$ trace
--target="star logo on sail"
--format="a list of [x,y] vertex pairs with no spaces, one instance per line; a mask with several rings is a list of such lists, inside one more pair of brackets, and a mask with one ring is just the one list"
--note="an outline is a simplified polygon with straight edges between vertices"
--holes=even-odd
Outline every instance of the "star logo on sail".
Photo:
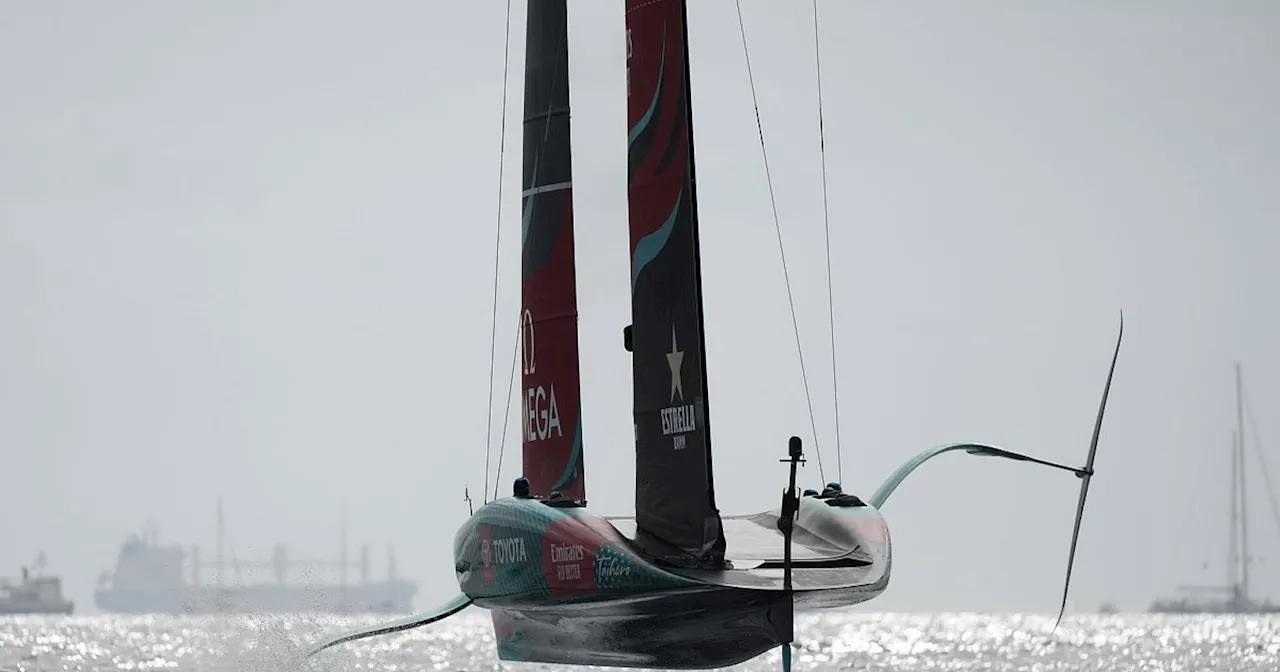
[[676,337],[675,328],[673,323],[672,328],[672,350],[666,356],[671,372],[671,401],[674,402],[678,393],[683,401],[683,393],[681,373],[684,352],[679,349]]
[[[685,433],[697,430],[697,425],[694,405],[685,403],[682,381],[682,368],[684,353],[679,346],[674,325],[673,323],[671,350],[665,354],[671,374],[670,400],[673,405],[660,410],[663,436],[673,436],[673,450],[683,450],[686,446]],[[675,401],[678,395],[681,401]]]

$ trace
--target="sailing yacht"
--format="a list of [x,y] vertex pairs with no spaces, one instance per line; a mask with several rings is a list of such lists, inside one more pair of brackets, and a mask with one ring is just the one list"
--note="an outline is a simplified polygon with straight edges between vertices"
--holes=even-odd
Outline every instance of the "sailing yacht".
[[1250,594],[1249,566],[1252,559],[1249,550],[1246,485],[1243,383],[1241,368],[1238,362],[1235,367],[1236,401],[1236,426],[1232,439],[1230,507],[1226,561],[1227,575],[1225,584],[1216,586],[1192,585],[1179,586],[1180,591],[1189,594],[1181,598],[1157,600],[1149,607],[1149,613],[1176,613],[1191,614],[1204,613],[1239,614],[1280,613],[1280,605],[1273,604],[1269,598],[1261,602],[1256,601]]
[[586,508],[585,425],[580,403],[566,0],[529,0],[527,15],[524,93],[522,231],[522,473],[507,496],[484,503],[459,529],[452,544],[460,596],[436,610],[408,619],[327,639],[311,648],[311,654],[340,643],[434,623],[472,605],[490,610],[500,659],[558,664],[696,669],[730,666],[780,647],[784,668],[789,670],[794,610],[847,607],[875,598],[889,586],[892,562],[891,534],[881,510],[896,487],[923,462],[950,451],[1019,460],[1068,471],[1082,480],[1067,572],[1067,585],[1118,346],[1117,341],[1085,466],[1072,468],[982,444],[948,444],[924,451],[895,471],[870,498],[844,492],[838,483],[800,497],[795,486],[796,467],[805,459],[802,439],[791,436],[785,451],[790,480],[778,508],[749,515],[723,515],[717,507],[706,360],[686,4],[685,0],[625,0],[631,324],[624,327],[620,344],[631,354],[636,477],[634,517],[604,517]]

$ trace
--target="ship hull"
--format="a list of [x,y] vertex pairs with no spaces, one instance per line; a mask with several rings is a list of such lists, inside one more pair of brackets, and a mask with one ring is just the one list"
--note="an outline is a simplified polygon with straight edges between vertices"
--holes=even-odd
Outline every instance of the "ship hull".
[[455,536],[455,561],[460,588],[476,605],[490,610],[501,660],[559,664],[696,669],[727,666],[748,660],[790,639],[792,609],[844,608],[873,598],[887,588],[891,556],[888,530],[878,511],[869,506],[835,507],[815,498],[802,499],[793,546],[793,591],[785,590],[781,561],[783,538],[776,529],[777,511],[724,520],[732,567],[715,570],[659,566],[647,550],[653,542],[642,539],[632,519],[605,519],[579,507],[551,507],[536,500],[509,498],[494,501],[478,510]]
[[288,613],[309,612],[332,613],[371,613],[394,614],[411,612],[415,586],[407,581],[349,585],[344,589],[338,586],[260,585],[224,587],[190,587],[159,589],[100,589],[95,594],[95,603],[100,610],[110,613],[139,614],[157,613],[180,614],[237,613]]
[[1164,601],[1155,603],[1149,608],[1148,613],[1159,614],[1187,614],[1191,615],[1202,614],[1273,614],[1280,613],[1280,606],[1267,601],[1261,603],[1250,601],[1199,601],[1184,600],[1180,601]]
[[50,602],[34,603],[30,602],[4,603],[0,602],[0,615],[71,615],[74,611],[74,603],[70,601],[48,603]]

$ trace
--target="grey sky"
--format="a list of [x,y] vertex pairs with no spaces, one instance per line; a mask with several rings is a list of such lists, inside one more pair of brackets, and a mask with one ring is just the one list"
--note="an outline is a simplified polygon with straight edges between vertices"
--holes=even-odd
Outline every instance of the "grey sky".
[[[453,594],[451,537],[466,515],[462,488],[482,489],[503,43],[503,3],[71,3],[0,3],[0,452],[0,576],[44,550],[81,608],[91,610],[93,584],[127,534],[152,520],[166,539],[212,547],[215,498],[223,496],[237,554],[265,559],[277,540],[308,556],[335,556],[339,504],[348,501],[353,543],[373,543],[378,575],[384,544],[394,544],[401,573],[420,581],[420,607]],[[1069,463],[1083,460],[1121,307],[1128,323],[1081,542],[1072,602],[1086,610],[1107,599],[1133,609],[1185,582],[1221,581],[1234,361],[1243,362],[1264,440],[1280,446],[1280,428],[1264,409],[1280,403],[1274,214],[1280,205],[1279,7],[1271,2],[852,3],[822,0],[823,66],[846,488],[867,494],[900,462],[934,443],[978,439]],[[698,0],[689,9],[717,496],[724,513],[749,513],[777,505],[787,436],[810,433],[733,2]],[[896,545],[890,590],[865,609],[1050,610],[1056,607],[1078,481],[1022,465],[953,457],[924,467],[885,506]],[[631,513],[634,477],[628,360],[620,334],[628,319],[622,2],[570,2],[575,183],[587,486],[592,510]],[[743,8],[828,478],[835,477],[810,4],[748,0]],[[518,304],[517,212],[524,3],[513,3],[496,388],[505,394]],[[1280,598],[1280,541],[1255,469],[1250,480],[1257,592]],[[508,432],[502,490],[519,467],[518,434]],[[819,486],[816,460],[803,474]]]

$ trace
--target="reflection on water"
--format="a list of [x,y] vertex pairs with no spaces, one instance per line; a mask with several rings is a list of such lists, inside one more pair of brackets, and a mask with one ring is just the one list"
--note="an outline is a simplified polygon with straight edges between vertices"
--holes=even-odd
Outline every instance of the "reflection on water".
[[[1037,615],[941,614],[867,614],[833,613],[799,618],[796,671],[849,669],[897,672],[971,670],[995,671],[1068,670],[1268,671],[1280,669],[1280,616],[1086,615],[1070,617],[1051,635],[1052,617]],[[304,672],[437,670],[554,669],[524,663],[504,665],[497,661],[487,614],[473,609],[449,621],[413,631],[351,643],[325,652],[308,661],[298,659],[298,650],[321,635],[376,621],[376,617],[278,616],[173,617],[169,616],[12,617],[0,619],[0,672],[155,670],[218,672]],[[778,671],[779,653],[773,652],[734,669]]]

